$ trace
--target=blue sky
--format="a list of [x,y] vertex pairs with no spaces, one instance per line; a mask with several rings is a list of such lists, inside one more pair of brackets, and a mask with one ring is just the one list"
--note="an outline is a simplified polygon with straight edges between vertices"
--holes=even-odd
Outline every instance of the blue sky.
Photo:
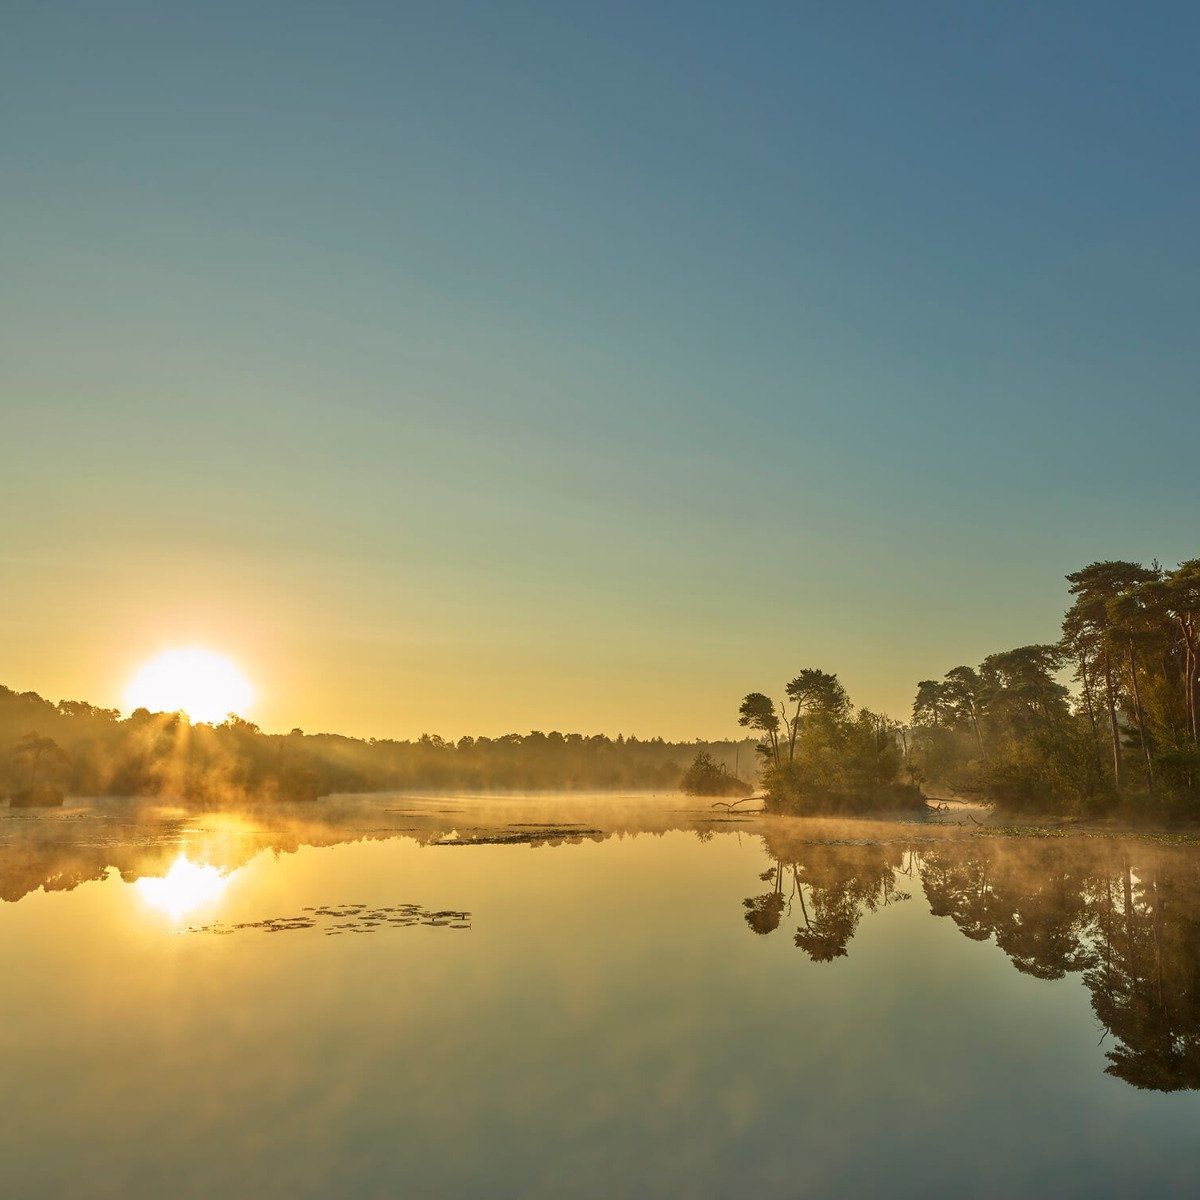
[[839,671],[857,701],[903,715],[917,680],[1000,648],[1055,636],[1066,572],[1099,557],[1175,560],[1196,555],[1198,99],[1194,59],[1200,14],[1188,6],[130,4],[9,6],[0,40],[2,322],[0,492],[11,523],[0,558],[8,683],[113,702],[135,662],[165,643],[202,640],[238,656],[261,685],[263,724],[399,734],[561,727],[714,736],[730,731],[742,692],[777,686],[804,664]]

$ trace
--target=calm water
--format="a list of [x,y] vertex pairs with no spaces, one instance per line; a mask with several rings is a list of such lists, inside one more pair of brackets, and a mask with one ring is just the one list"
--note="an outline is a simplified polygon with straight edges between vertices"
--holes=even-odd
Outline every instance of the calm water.
[[111,803],[42,814],[0,814],[1,1067],[10,1093],[0,1134],[5,1195],[38,1196],[454,1197],[1195,1196],[1200,1088],[1200,848],[1139,839],[1014,837],[969,826],[767,820],[720,822],[676,799],[481,801],[377,797],[238,816],[204,816]]

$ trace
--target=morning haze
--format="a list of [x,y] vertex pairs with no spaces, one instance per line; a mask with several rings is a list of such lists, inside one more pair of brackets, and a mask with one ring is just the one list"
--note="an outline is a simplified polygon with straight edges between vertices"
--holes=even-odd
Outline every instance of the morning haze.
[[112,0],[106,4],[0,5],[4,185],[0,196],[0,931],[3,1190],[30,1198],[686,1200],[1192,1197],[1200,1163],[1200,546],[1197,537],[1200,10],[1187,5],[489,3]]
[[180,640],[216,643],[243,658],[263,686],[257,721],[398,737],[558,726],[683,737],[727,734],[727,702],[783,655],[835,665],[864,703],[902,715],[930,662],[975,661],[992,647],[1053,637],[1062,573],[1100,557],[1186,559],[1191,553],[1196,177],[1186,9],[1152,23],[1119,9],[1033,14],[743,13],[493,9],[462,25],[430,7],[398,11],[213,7],[154,21],[136,4],[84,20],[62,9],[10,14],[0,77],[14,171],[0,203],[6,234],[3,487],[21,515],[5,538],[6,678],[44,693],[114,703],[139,659]]

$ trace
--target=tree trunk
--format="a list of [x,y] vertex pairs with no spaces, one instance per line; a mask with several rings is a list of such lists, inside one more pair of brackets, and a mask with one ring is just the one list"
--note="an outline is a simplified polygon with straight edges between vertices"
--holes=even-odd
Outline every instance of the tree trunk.
[[1079,658],[1080,676],[1083,687],[1086,709],[1092,733],[1092,741],[1093,757],[1099,776],[1103,774],[1097,722],[1092,695],[1092,683],[1088,674],[1085,656],[1081,653]]
[[981,752],[984,750],[984,746],[981,732],[978,720],[976,706],[974,700],[968,696],[969,709],[974,729]]
[[1128,644],[1128,655],[1135,709],[1135,713],[1138,724],[1140,742],[1142,747],[1146,765],[1147,781],[1148,789],[1153,790],[1154,783],[1152,761],[1146,736],[1145,717],[1141,702],[1135,653],[1132,639]]
[[1103,655],[1103,663],[1113,756],[1114,782],[1116,791],[1120,793],[1122,786],[1122,758],[1119,727],[1116,715],[1116,709],[1110,658],[1106,648]]
[[1200,729],[1198,725],[1196,677],[1197,671],[1197,656],[1196,633],[1193,614],[1189,612],[1186,617],[1181,615],[1177,618],[1185,644],[1185,660],[1184,683],[1186,696],[1188,728],[1194,746],[1200,746]]
[[1098,731],[1091,690],[1091,686],[1084,657],[1080,656],[1080,676],[1083,687],[1086,709],[1094,739],[1098,737]]
[[1191,702],[1192,734],[1194,743],[1200,748],[1200,660],[1196,635],[1193,627],[1190,641],[1192,674],[1189,683],[1189,695]]
[[1186,682],[1188,717],[1190,731],[1194,745],[1200,745],[1200,732],[1197,727],[1197,710],[1195,681],[1196,671],[1196,649],[1191,639],[1187,642],[1186,667]]

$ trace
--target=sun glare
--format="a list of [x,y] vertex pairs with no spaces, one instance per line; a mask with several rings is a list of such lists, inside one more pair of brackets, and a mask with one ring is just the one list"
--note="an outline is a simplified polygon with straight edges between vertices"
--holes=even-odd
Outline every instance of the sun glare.
[[183,712],[194,722],[220,722],[232,711],[244,716],[254,697],[254,688],[230,658],[199,646],[167,650],[142,666],[131,680],[126,690],[126,704],[130,710],[143,707],[152,711]]
[[144,877],[134,882],[134,887],[149,906],[177,920],[203,905],[219,898],[228,885],[229,877],[214,866],[193,864],[181,852],[164,877]]

